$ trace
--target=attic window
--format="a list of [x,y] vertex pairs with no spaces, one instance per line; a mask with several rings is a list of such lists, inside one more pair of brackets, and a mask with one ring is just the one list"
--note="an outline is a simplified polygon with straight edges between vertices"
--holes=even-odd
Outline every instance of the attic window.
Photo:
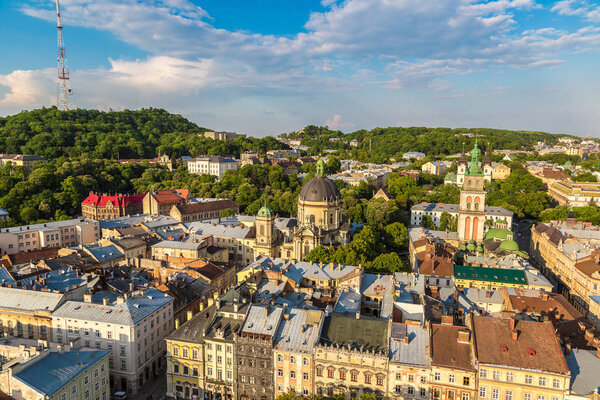
[[532,348],[527,348],[527,351],[530,356],[534,356],[536,355],[536,351]]
[[500,348],[502,352],[506,352],[508,351],[508,347],[506,345],[502,344],[501,343]]

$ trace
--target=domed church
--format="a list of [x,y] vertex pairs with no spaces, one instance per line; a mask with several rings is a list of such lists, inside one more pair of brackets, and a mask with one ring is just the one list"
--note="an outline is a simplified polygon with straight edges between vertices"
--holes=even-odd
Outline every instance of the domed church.
[[352,226],[342,218],[342,200],[340,192],[334,182],[326,177],[324,173],[324,160],[319,160],[316,164],[316,176],[304,185],[299,195],[298,202],[298,228],[295,232],[293,241],[295,258],[302,259],[314,248],[319,245],[343,245],[348,243],[350,239],[349,234]]
[[292,258],[303,260],[310,251],[320,245],[346,245],[350,240],[352,225],[343,219],[341,195],[335,183],[326,177],[324,173],[324,162],[320,159],[316,165],[316,176],[303,186],[298,199],[298,216],[295,229],[291,230],[291,237],[286,238],[274,228],[275,216],[266,204],[259,210],[256,216],[256,235],[254,247],[255,256],[265,255],[263,256]]

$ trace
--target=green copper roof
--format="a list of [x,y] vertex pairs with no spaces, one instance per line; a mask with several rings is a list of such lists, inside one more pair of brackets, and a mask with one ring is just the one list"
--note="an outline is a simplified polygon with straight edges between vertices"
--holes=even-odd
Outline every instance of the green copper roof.
[[524,285],[528,284],[523,270],[497,268],[479,267],[456,265],[454,267],[454,275],[455,279],[483,281]]
[[257,217],[267,218],[271,218],[273,217],[273,213],[271,209],[267,206],[266,199],[264,203],[264,204],[259,210],[257,214]]
[[507,239],[509,235],[512,235],[512,232],[510,230],[504,229],[490,228],[487,232],[485,236],[485,239],[496,239],[503,240]]
[[468,176],[483,176],[483,172],[479,166],[479,157],[481,152],[480,151],[478,147],[477,141],[476,137],[474,147],[471,152],[471,162],[468,170],[467,173]]
[[569,160],[567,161],[566,161],[565,165],[571,166],[572,164],[573,163]]
[[324,174],[324,169],[325,165],[323,160],[321,159],[319,159],[316,163],[316,176],[318,177],[322,177],[326,174]]
[[511,251],[518,251],[519,249],[519,247],[516,241],[512,240],[506,240],[502,241],[499,247],[504,250]]

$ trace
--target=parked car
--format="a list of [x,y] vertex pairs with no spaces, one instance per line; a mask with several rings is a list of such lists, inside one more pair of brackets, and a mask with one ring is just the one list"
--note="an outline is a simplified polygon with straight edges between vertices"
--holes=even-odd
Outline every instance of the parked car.
[[118,392],[113,393],[111,397],[111,400],[125,400],[127,399],[127,395],[126,392],[122,391],[118,391]]

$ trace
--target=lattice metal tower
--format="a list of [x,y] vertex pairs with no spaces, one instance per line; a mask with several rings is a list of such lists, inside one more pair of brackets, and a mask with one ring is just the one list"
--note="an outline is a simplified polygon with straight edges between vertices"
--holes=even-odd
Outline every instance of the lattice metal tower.
[[63,110],[67,110],[75,108],[73,104],[69,70],[68,67],[64,41],[63,36],[63,27],[61,21],[59,0],[56,0],[57,22],[58,55],[58,77],[57,100],[57,107]]

